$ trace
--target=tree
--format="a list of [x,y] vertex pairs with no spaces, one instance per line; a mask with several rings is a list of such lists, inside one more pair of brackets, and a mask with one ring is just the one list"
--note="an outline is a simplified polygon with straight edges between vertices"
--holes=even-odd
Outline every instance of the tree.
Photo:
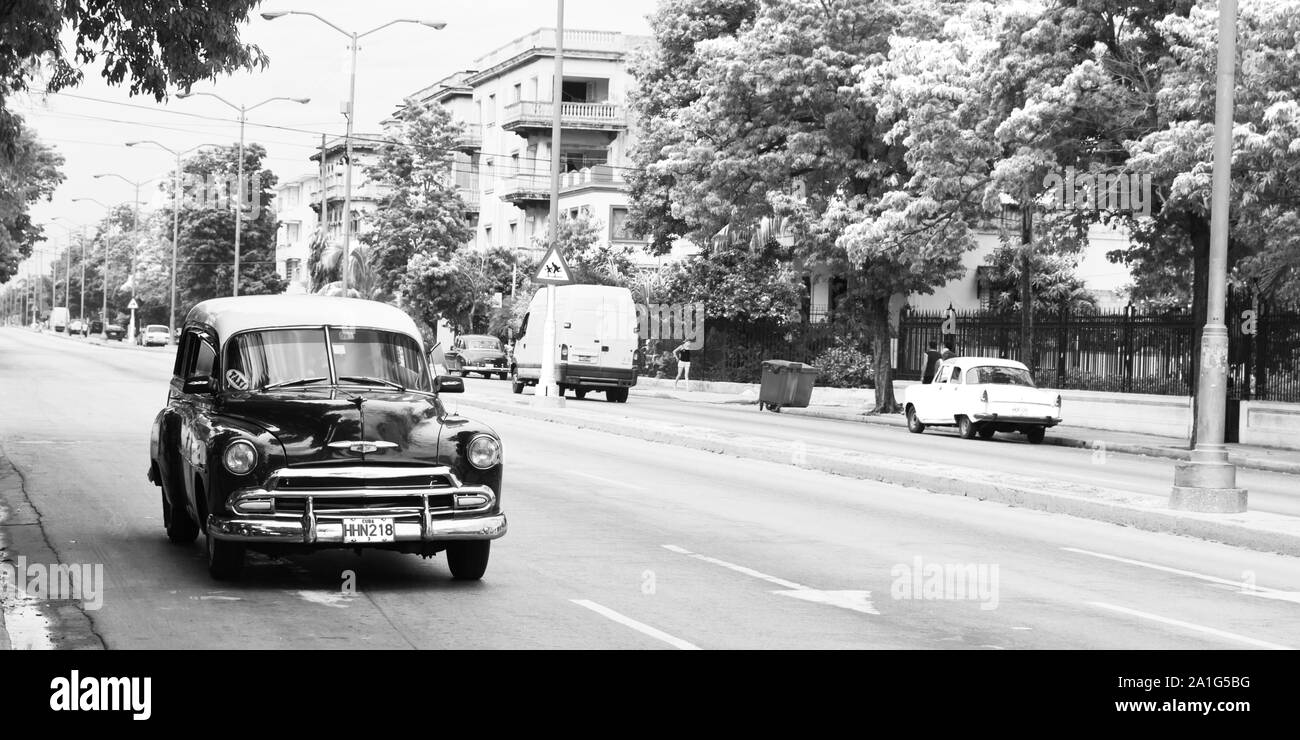
[[[1096,309],[1096,299],[1076,273],[1076,264],[1069,256],[1045,250],[1036,250],[1030,254],[1030,266],[1033,302],[1032,311],[1037,314],[1055,313],[1064,307],[1071,313],[1089,313]],[[987,256],[986,263],[992,268],[990,279],[990,309],[1009,314],[1022,311],[1022,271],[1025,258],[1019,245],[1005,242]]]
[[429,326],[435,326],[438,320],[444,320],[458,333],[485,331],[493,320],[494,296],[498,293],[508,295],[514,268],[519,264],[517,254],[508,248],[497,247],[484,251],[460,249],[444,260],[438,254],[421,252],[412,257],[400,285],[410,311]]
[[[603,222],[583,212],[576,219],[564,215],[557,221],[555,245],[559,248],[571,270],[574,283],[625,286],[633,273],[632,248],[628,245],[619,245],[606,240]],[[548,245],[546,237],[538,236],[533,239],[534,250],[543,251]]]
[[[234,273],[234,204],[238,166],[238,148],[232,146],[200,151],[183,162],[182,173],[184,179],[180,218],[177,313],[179,318],[200,301],[232,294]],[[241,222],[239,295],[278,294],[284,291],[284,282],[275,269],[275,245],[278,222],[273,206],[276,177],[271,171],[261,169],[266,150],[260,144],[245,144],[243,170],[249,181],[245,183],[246,213]],[[172,208],[160,209],[160,223],[171,224]]]
[[61,168],[64,162],[62,155],[41,143],[32,132],[23,130],[7,151],[0,151],[0,284],[7,282],[15,273],[21,261],[31,255],[34,245],[45,238],[41,226],[33,223],[28,212],[28,207],[42,199],[49,200],[64,177]]
[[[37,82],[45,90],[56,91],[81,84],[84,74],[81,68],[103,58],[99,74],[112,85],[128,82],[131,94],[149,94],[162,101],[171,87],[187,89],[194,83],[240,69],[264,68],[269,61],[258,47],[244,44],[239,37],[239,28],[260,0],[177,0],[164,4],[148,0],[115,0],[111,2],[55,2],[51,0],[23,0],[0,3],[0,149],[11,150],[18,143],[23,120],[7,108],[8,98]],[[71,35],[63,36],[65,28],[71,29]]]
[[453,171],[455,146],[462,133],[462,126],[439,104],[408,99],[389,133],[388,140],[378,148],[376,162],[366,170],[370,180],[388,193],[382,206],[373,214],[370,229],[361,235],[361,241],[372,248],[373,266],[377,274],[377,285],[387,292],[400,295],[407,306],[424,299],[401,292],[403,285],[415,285],[406,281],[413,258],[423,254],[422,266],[447,264],[454,253],[472,240],[474,234],[464,220],[465,206],[457,191]]
[[[847,305],[871,330],[874,356],[886,358],[891,339],[890,302],[897,293],[926,292],[961,273],[960,254],[974,245],[967,224],[981,214],[991,153],[987,139],[971,134],[980,93],[971,73],[983,52],[962,36],[921,46],[916,41],[937,38],[942,21],[962,3],[793,0],[761,3],[752,22],[741,25],[736,32],[694,44],[700,63],[693,75],[699,96],[665,117],[668,143],[647,164],[647,176],[660,185],[673,217],[689,228],[688,236],[702,245],[724,230],[733,237],[711,247],[711,259],[729,249],[752,250],[752,236],[766,218],[780,222],[794,244],[783,268],[820,263],[852,279]],[[876,411],[895,412],[890,362],[876,361]],[[671,22],[690,23],[690,18],[681,14]]]

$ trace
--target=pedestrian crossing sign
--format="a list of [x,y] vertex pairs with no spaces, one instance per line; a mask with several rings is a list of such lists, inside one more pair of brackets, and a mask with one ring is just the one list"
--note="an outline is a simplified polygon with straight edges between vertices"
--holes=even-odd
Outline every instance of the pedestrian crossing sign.
[[573,282],[571,270],[556,247],[552,246],[542,261],[534,278],[535,282],[547,284],[568,284]]

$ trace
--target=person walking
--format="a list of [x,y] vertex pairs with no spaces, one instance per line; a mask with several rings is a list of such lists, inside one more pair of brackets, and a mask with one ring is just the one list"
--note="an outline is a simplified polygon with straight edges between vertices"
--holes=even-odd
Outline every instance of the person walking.
[[673,350],[673,354],[677,361],[677,374],[674,383],[674,388],[677,388],[678,382],[684,378],[687,382],[687,389],[690,389],[690,380],[689,375],[691,359],[691,349],[688,341],[683,341],[678,347]]
[[937,365],[940,359],[940,352],[937,348],[937,341],[930,341],[924,353],[925,361],[922,380],[923,384],[928,384],[932,383]]

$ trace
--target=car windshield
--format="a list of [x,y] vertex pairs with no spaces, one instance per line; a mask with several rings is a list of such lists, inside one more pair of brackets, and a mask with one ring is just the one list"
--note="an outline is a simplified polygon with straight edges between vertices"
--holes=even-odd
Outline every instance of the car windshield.
[[155,333],[165,333],[169,332],[168,327],[160,325],[148,325],[146,328],[146,332]]
[[467,349],[476,349],[501,350],[501,342],[497,339],[493,337],[485,337],[477,338],[469,338],[465,340]]
[[[264,389],[279,386],[299,386],[322,385],[335,381],[345,384],[404,388],[425,391],[433,390],[417,341],[408,336],[383,330],[331,326],[327,332],[321,328],[263,330],[238,334],[226,347],[225,380],[233,388]],[[331,348],[333,361],[332,375],[330,358]]]
[[1030,387],[1036,387],[1032,377],[1026,370],[1020,368],[1000,366],[984,366],[973,368],[968,372],[967,383],[1016,385]]

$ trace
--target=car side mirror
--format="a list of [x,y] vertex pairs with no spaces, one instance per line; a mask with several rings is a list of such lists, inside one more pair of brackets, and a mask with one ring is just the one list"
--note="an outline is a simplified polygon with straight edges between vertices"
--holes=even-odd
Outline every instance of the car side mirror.
[[182,391],[186,394],[209,394],[214,391],[211,378],[206,375],[193,375],[186,379],[183,385]]
[[437,393],[464,393],[464,382],[462,378],[448,375],[441,375],[436,377],[435,382],[435,388]]

